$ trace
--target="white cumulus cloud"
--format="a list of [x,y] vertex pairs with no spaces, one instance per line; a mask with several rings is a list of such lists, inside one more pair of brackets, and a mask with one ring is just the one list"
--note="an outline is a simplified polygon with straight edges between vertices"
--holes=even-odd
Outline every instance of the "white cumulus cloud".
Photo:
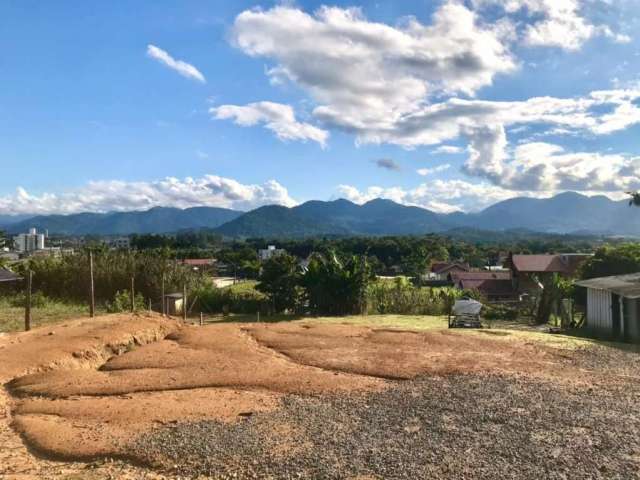
[[274,132],[279,139],[285,141],[293,140],[302,141],[312,140],[325,147],[329,136],[328,132],[310,124],[297,121],[292,106],[283,104],[263,101],[249,104],[244,106],[232,105],[223,105],[211,108],[210,113],[217,119],[231,119],[237,124],[245,127],[263,124],[268,129]]
[[147,47],[147,55],[161,63],[167,67],[177,72],[184,77],[192,79],[202,83],[206,83],[206,80],[203,74],[194,66],[184,61],[175,59],[166,51],[156,46],[150,44]]
[[[341,185],[336,188],[337,195],[357,203],[361,204],[376,198],[385,198],[405,205],[422,207],[440,213],[450,213],[456,211],[474,211],[479,210],[497,202],[523,194],[522,192],[512,191],[486,182],[472,183],[461,180],[447,180],[435,179],[421,184],[414,188],[392,187],[388,188],[373,186],[361,190],[351,185]],[[533,196],[551,196],[550,192],[529,192]]]
[[504,31],[496,26],[482,26],[473,12],[459,2],[447,2],[435,12],[431,24],[425,25],[412,18],[397,26],[368,21],[359,9],[344,9],[336,7],[321,7],[313,15],[291,6],[277,6],[268,10],[247,10],[237,16],[232,31],[233,43],[248,55],[266,58],[274,62],[267,72],[273,83],[292,82],[307,91],[318,104],[314,111],[315,116],[328,124],[355,131],[393,128],[399,118],[413,111],[433,94],[460,92],[472,95],[480,88],[491,84],[496,75],[516,70],[516,63],[503,39]]
[[595,36],[599,35],[607,37],[618,43],[628,43],[631,39],[626,35],[614,32],[609,25],[595,25],[585,17],[583,10],[586,2],[579,0],[471,0],[475,7],[480,8],[490,5],[496,5],[504,9],[507,14],[526,13],[529,18],[522,28],[522,35],[524,43],[530,46],[557,47],[567,50],[579,50],[586,41]]
[[464,149],[460,147],[456,146],[446,145],[442,145],[433,150],[433,153],[438,154],[456,154],[463,153]]
[[0,196],[0,211],[10,215],[19,214],[67,214],[83,212],[97,212],[143,210],[159,206],[185,208],[200,206],[208,206],[247,210],[269,204],[278,204],[293,207],[297,202],[289,196],[288,190],[275,180],[270,180],[262,184],[243,184],[233,179],[212,175],[206,175],[200,178],[188,178],[181,179],[170,177],[155,181],[145,182],[131,182],[114,180],[94,181],[80,188],[59,193],[32,194],[19,186],[14,195]]
[[422,168],[417,170],[417,173],[422,176],[426,176],[442,172],[449,169],[452,166],[449,164],[444,164],[431,168]]

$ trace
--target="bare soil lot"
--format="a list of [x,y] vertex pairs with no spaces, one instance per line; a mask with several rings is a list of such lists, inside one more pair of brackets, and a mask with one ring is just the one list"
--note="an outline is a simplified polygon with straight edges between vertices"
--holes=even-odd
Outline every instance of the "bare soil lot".
[[[187,326],[156,316],[110,316],[0,337],[0,379],[6,387],[0,396],[6,415],[0,418],[0,442],[10,447],[0,454],[0,479],[19,474],[42,478],[165,478],[206,476],[220,478],[640,478],[640,417],[636,406],[640,395],[640,357],[633,351],[542,334],[496,330],[474,332],[443,330],[412,331],[311,321],[269,324],[216,324],[203,327]],[[104,458],[118,460],[105,465]],[[92,476],[72,477],[79,472]]]

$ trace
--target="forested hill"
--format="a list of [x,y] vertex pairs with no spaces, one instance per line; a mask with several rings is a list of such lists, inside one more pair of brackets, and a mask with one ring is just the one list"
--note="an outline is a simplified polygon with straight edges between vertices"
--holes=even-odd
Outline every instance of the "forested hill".
[[347,236],[408,235],[444,232],[464,228],[488,231],[520,230],[532,232],[640,236],[640,209],[628,206],[627,201],[613,201],[603,196],[588,197],[577,193],[567,192],[548,199],[514,198],[496,204],[478,213],[439,214],[419,207],[401,205],[389,200],[377,199],[361,205],[343,199],[332,201],[310,201],[291,208],[273,205],[261,207],[246,213],[221,208],[201,207],[183,210],[172,208],[155,208],[147,211],[102,214],[88,213],[66,216],[56,215],[35,217],[5,226],[12,233],[21,232],[33,227],[55,234],[79,235],[94,234],[168,233],[182,230],[206,228],[227,237],[296,238],[314,236]]
[[34,227],[41,231],[48,230],[50,234],[74,235],[112,235],[158,233],[169,233],[188,229],[215,228],[240,216],[243,212],[223,208],[205,207],[198,207],[186,209],[168,208],[157,207],[146,211],[136,212],[117,212],[104,214],[96,213],[83,213],[71,215],[57,215],[39,216],[8,225],[3,228],[12,233],[26,232],[30,228]]
[[277,206],[263,207],[243,215],[215,230],[228,237],[295,237],[321,235],[400,235],[434,233],[456,230],[460,233],[468,229],[487,231],[516,231],[569,234],[640,235],[640,209],[629,207],[626,201],[613,201],[604,196],[588,197],[570,191],[548,199],[518,198],[503,201],[477,213],[467,214],[462,213],[440,214],[421,208],[401,205],[389,200],[377,199],[362,205],[358,205],[343,199],[327,202],[311,201],[292,208]]

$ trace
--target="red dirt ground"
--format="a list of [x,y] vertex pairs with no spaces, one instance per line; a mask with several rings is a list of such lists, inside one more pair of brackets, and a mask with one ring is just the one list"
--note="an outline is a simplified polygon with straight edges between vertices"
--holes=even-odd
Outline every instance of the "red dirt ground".
[[277,408],[281,395],[379,390],[389,386],[388,379],[409,379],[417,376],[472,372],[506,372],[553,376],[556,368],[565,358],[555,350],[539,344],[535,345],[515,337],[509,341],[463,332],[442,331],[412,332],[344,325],[299,324],[220,324],[203,327],[185,326],[158,316],[112,316],[99,319],[79,321],[0,339],[0,377],[11,396],[1,395],[0,400],[10,412],[0,423],[0,442],[9,442],[18,452],[15,457],[0,455],[0,477],[18,457],[32,468],[9,426],[9,422],[30,448],[55,459],[87,460],[102,457],[128,458],[130,441],[159,424],[211,419],[233,421],[246,412],[257,412]]

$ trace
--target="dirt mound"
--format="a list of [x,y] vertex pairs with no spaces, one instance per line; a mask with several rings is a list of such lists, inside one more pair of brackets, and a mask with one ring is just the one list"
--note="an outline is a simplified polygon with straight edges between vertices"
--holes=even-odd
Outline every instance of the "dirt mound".
[[13,397],[13,424],[32,448],[42,454],[61,459],[90,459],[99,457],[142,458],[131,448],[139,436],[159,428],[177,424],[213,421],[226,423],[279,409],[282,401],[292,394],[304,397],[382,392],[396,380],[413,379],[422,375],[441,375],[484,372],[527,373],[553,376],[558,365],[566,365],[566,357],[545,346],[527,343],[518,337],[494,337],[468,332],[438,331],[414,332],[341,325],[303,324],[220,324],[203,327],[183,326],[156,316],[146,317],[113,317],[56,327],[52,335],[46,330],[18,336],[0,352],[0,360],[14,356],[12,362],[5,363],[5,379],[29,371],[36,372],[16,377],[6,386]]
[[121,315],[117,314],[91,319],[76,320],[53,326],[39,328],[29,332],[3,336],[0,340],[0,382],[4,383],[10,379],[28,372],[66,368],[93,368],[99,366],[109,358],[133,347],[161,339],[179,327],[179,323],[163,318],[158,315]]
[[551,365],[562,359],[554,350],[515,339],[504,340],[467,332],[447,330],[419,332],[385,329],[375,329],[345,325],[308,325],[277,324],[254,326],[245,328],[261,345],[274,350],[299,363],[330,370],[390,379],[410,379],[420,375],[438,375],[487,371],[546,373]]
[[[152,342],[165,337],[170,332],[179,328],[179,323],[156,315],[111,315],[93,319],[86,318],[68,321],[62,324],[34,329],[32,332],[0,335],[0,380],[3,384],[18,375],[23,375],[29,372],[46,371],[64,368],[94,369],[112,356],[148,342]],[[78,471],[83,471],[82,478],[92,479],[104,478],[116,471],[112,465],[101,466],[90,472],[84,471],[84,465],[51,462],[32,456],[11,426],[16,405],[4,389],[0,389],[0,474],[0,478],[27,480],[45,478],[69,478]],[[134,467],[119,466],[118,478],[141,478],[140,472]],[[61,417],[59,424],[73,425]],[[153,473],[146,478],[162,478]],[[53,431],[50,436],[58,435],[58,431]]]

